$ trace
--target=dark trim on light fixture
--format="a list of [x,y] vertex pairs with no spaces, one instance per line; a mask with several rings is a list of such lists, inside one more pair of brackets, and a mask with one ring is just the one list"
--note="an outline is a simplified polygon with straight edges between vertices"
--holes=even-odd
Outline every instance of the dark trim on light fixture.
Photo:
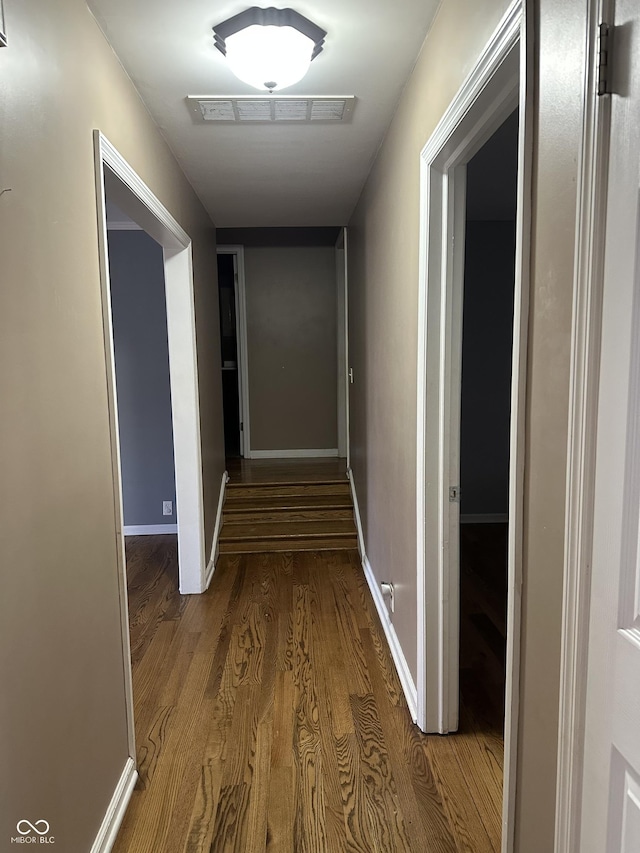
[[324,42],[327,32],[299,13],[289,7],[285,9],[252,7],[213,27],[215,47],[226,57],[226,38],[252,25],[288,27],[294,28],[312,40],[315,45],[311,58],[313,59],[322,51]]

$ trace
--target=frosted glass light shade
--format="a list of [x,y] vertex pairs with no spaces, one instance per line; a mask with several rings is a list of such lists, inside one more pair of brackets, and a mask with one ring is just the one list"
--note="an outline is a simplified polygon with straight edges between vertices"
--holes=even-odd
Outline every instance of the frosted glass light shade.
[[303,78],[309,68],[315,46],[314,41],[293,27],[287,26],[268,26],[252,25],[226,37],[226,58],[233,73],[242,81],[260,90],[276,91],[291,86]]

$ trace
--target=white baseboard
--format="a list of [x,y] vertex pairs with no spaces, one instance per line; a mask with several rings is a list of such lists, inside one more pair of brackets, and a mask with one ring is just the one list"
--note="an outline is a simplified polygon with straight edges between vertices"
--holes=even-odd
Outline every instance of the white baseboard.
[[120,779],[117,785],[101,826],[89,853],[109,853],[112,848],[124,816],[138,776],[133,758],[129,757],[125,765]]
[[350,467],[347,471],[347,476],[349,480],[354,508],[354,512],[357,530],[358,548],[361,560],[364,562],[366,555],[364,543],[364,538],[358,502],[352,469]]
[[413,722],[417,722],[417,689],[393,624],[391,620],[380,588],[367,557],[365,556],[363,562],[363,569],[391,652]]
[[223,507],[225,498],[226,483],[230,480],[226,469],[222,476],[220,492],[215,525],[210,560],[205,573],[204,590],[205,592],[210,584],[215,570],[215,566],[219,553],[219,536],[222,524]]
[[413,722],[417,722],[417,688],[412,676],[394,626],[391,620],[379,585],[366,555],[363,532],[354,478],[352,471],[349,467],[347,474],[350,484],[357,530],[358,534],[358,544],[364,573],[376,607],[404,693]]
[[250,450],[250,458],[254,459],[281,458],[300,458],[339,457],[339,452],[337,448],[329,449],[311,449],[255,450]]
[[154,525],[125,525],[123,528],[123,532],[125,536],[140,536],[151,535],[174,534],[178,532],[177,524],[158,524]]
[[508,513],[496,513],[494,514],[468,514],[460,515],[460,524],[472,524],[504,523],[508,521]]

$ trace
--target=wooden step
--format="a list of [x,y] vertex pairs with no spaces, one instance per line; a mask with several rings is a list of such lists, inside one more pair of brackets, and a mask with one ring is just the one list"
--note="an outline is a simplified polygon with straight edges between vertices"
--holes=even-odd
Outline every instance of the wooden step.
[[220,554],[246,553],[265,553],[311,551],[342,550],[357,549],[357,536],[345,536],[329,538],[314,538],[290,540],[256,539],[239,542],[233,541],[220,542]]
[[264,540],[271,539],[305,539],[313,537],[325,538],[330,537],[337,537],[345,535],[352,536],[357,533],[353,519],[348,520],[319,520],[295,522],[282,521],[267,523],[225,523],[221,529],[220,541],[239,541],[256,538]]
[[343,496],[350,495],[349,483],[345,480],[327,481],[319,483],[253,484],[227,484],[227,499],[241,499],[273,497],[305,497],[312,496],[337,495]]
[[345,479],[326,479],[321,481],[273,482],[242,484],[228,483],[223,511],[223,523],[219,541],[221,554],[353,549],[358,546],[349,482]]
[[352,507],[341,508],[309,507],[302,509],[275,508],[253,509],[249,508],[238,510],[233,509],[229,510],[225,507],[223,514],[223,523],[237,524],[242,523],[265,523],[285,521],[290,522],[298,521],[341,520],[353,519],[353,511]]
[[262,496],[257,497],[253,496],[246,497],[234,493],[227,495],[224,506],[224,511],[245,512],[292,510],[307,510],[326,509],[330,510],[351,509],[352,505],[351,494],[342,495]]

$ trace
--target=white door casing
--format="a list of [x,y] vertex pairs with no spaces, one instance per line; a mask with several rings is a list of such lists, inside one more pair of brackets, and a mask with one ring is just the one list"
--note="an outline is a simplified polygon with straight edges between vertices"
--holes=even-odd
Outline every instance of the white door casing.
[[581,808],[588,626],[592,548],[596,429],[600,346],[609,126],[611,98],[598,95],[599,61],[599,26],[602,19],[611,20],[607,0],[588,5],[586,20],[586,64],[583,94],[583,127],[578,176],[576,241],[574,251],[574,270],[568,431],[561,665],[554,853],[580,853],[580,812]]
[[459,408],[455,403],[459,387],[463,272],[462,239],[464,232],[464,204],[467,163],[515,108],[519,107],[518,169],[510,446],[508,580],[502,851],[513,850],[518,721],[525,439],[524,430],[529,289],[529,254],[531,207],[532,100],[527,89],[533,66],[532,42],[527,36],[532,15],[531,6],[513,0],[481,56],[421,153],[421,196],[418,325],[417,495],[418,703],[417,723],[423,731],[444,733],[456,728],[458,716],[458,675],[459,571],[457,545],[459,506],[448,497],[459,467]]
[[136,760],[126,567],[123,522],[122,486],[108,249],[106,202],[107,187],[110,196],[124,212],[130,214],[163,248],[173,432],[178,536],[178,560],[180,591],[184,593],[201,593],[205,587],[204,519],[198,385],[191,248],[191,239],[132,168],[100,131],[94,130],[94,158],[98,229],[98,240],[107,390],[108,396],[114,494],[114,514],[118,564],[117,568],[129,752],[132,762]]
[[122,505],[119,443],[111,313],[105,202],[106,194],[163,247],[163,252],[171,398],[178,537],[178,561],[180,590],[184,595],[204,592],[206,564],[204,534],[204,516],[197,356],[195,338],[192,251],[190,238],[127,162],[99,131],[94,131],[95,167],[99,225],[98,233],[109,397],[114,479],[117,498],[117,524],[119,536],[122,530]]
[[342,227],[335,247],[336,253],[337,314],[338,374],[337,378],[338,390],[337,410],[338,414],[338,445],[339,457],[347,459],[347,470],[350,466],[349,441],[349,389],[348,366],[348,298],[347,243],[347,227]]
[[[459,506],[450,496],[450,488],[458,486],[461,348],[466,178],[466,164],[515,108],[520,105],[519,170],[513,375],[511,453],[510,519],[517,521],[521,514],[515,504],[521,502],[521,428],[524,353],[526,337],[527,294],[525,229],[523,219],[525,189],[524,88],[521,72],[522,5],[513,3],[477,64],[423,150],[421,157],[421,214],[418,331],[417,519],[418,535],[418,723],[424,731],[445,733],[458,727],[458,552]],[[510,587],[519,588],[510,578]],[[511,611],[518,609],[512,601]]]
[[580,836],[580,853],[637,853],[640,849],[640,175],[640,11],[636,0],[617,0],[614,23],[610,147],[607,199],[595,472],[592,557]]

